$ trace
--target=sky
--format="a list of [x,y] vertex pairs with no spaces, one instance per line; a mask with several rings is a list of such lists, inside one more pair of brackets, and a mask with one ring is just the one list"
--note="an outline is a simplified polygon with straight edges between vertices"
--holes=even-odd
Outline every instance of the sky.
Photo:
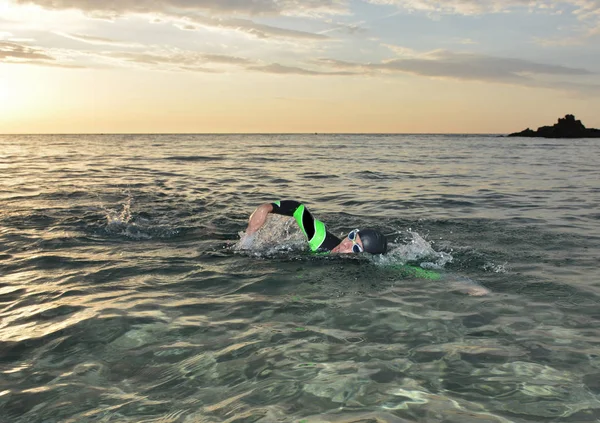
[[105,0],[0,0],[0,133],[488,133],[506,133],[552,124],[566,114],[573,114],[588,127],[600,127],[600,0]]

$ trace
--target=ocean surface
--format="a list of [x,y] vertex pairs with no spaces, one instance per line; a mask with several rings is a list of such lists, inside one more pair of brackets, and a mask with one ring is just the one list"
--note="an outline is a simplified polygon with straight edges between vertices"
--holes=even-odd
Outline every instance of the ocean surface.
[[[600,140],[546,140],[477,135],[0,135],[0,423],[110,422],[229,423],[600,422]],[[286,199],[301,200],[333,233],[343,236],[356,227],[379,227],[389,236],[391,251],[385,257],[311,255],[304,250],[289,222],[271,218],[255,242],[239,242],[250,214],[260,203]]]

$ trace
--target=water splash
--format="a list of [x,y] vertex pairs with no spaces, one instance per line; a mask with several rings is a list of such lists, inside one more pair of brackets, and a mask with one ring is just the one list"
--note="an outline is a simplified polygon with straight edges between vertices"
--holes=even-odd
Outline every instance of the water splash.
[[132,219],[131,210],[133,199],[131,196],[128,196],[120,211],[113,210],[102,207],[106,213],[107,224],[108,228],[115,227],[120,227],[129,224]]
[[492,262],[488,262],[483,265],[483,270],[495,273],[507,273],[507,268],[508,262],[506,262],[502,264],[496,264]]
[[[264,226],[253,235],[248,235],[244,232],[239,232],[240,240],[232,246],[234,251],[246,251],[258,256],[271,256],[283,253],[307,251],[306,239],[293,218],[270,214]],[[446,264],[452,262],[453,258],[451,254],[435,250],[432,245],[419,234],[409,229],[408,231],[398,232],[394,241],[389,244],[390,248],[386,255],[378,255],[372,256],[372,260],[375,264],[384,265],[401,265],[409,263],[417,264],[424,269],[438,270],[443,269]]]
[[[463,275],[441,274],[431,270],[442,270],[446,264],[451,263],[454,258],[451,254],[441,251],[436,251],[433,246],[433,243],[428,241],[415,231],[410,230],[397,232],[395,242],[390,244],[390,248],[387,255],[379,256],[374,256],[372,260],[377,265],[397,268],[408,264],[405,275],[424,279],[437,280],[442,280],[450,289],[462,292],[472,296],[481,296],[488,295],[490,291],[475,281]],[[413,265],[418,263],[418,268]],[[419,268],[428,270],[420,270]]]
[[283,252],[297,252],[307,250],[307,245],[306,238],[296,223],[295,219],[290,217],[272,214],[269,214],[265,223],[255,234],[248,235],[244,232],[239,232],[240,240],[232,247],[234,251],[246,251],[258,256],[271,256],[280,254]]
[[119,209],[116,210],[101,206],[102,210],[105,212],[106,224],[106,231],[110,234],[124,236],[131,239],[138,240],[143,240],[170,238],[178,234],[179,230],[171,226],[170,222],[165,223],[163,218],[160,222],[154,222],[150,216],[146,213],[133,211],[135,202],[133,196],[129,195]]
[[438,270],[443,269],[445,265],[452,262],[453,258],[451,254],[444,252],[435,250],[432,244],[425,239],[418,233],[409,229],[408,231],[395,233],[396,237],[395,241],[390,243],[388,253],[384,256],[377,256],[376,263],[384,265],[397,264],[418,263],[420,268]]

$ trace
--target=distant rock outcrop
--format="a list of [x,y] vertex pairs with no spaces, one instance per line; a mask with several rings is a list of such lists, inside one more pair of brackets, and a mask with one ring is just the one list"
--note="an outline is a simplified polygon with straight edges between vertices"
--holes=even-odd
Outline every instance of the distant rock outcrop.
[[559,118],[558,123],[552,126],[543,126],[534,131],[528,128],[521,132],[509,134],[508,137],[533,137],[556,138],[600,138],[600,129],[587,128],[582,124],[580,120],[576,120],[574,115],[567,114],[564,118]]

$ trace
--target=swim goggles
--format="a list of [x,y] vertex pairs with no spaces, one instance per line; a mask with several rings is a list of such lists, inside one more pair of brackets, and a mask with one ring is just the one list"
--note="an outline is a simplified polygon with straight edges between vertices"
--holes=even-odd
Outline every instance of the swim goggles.
[[355,253],[359,253],[363,252],[363,248],[356,242],[357,236],[359,229],[355,229],[348,234],[348,239],[353,242],[352,251]]

